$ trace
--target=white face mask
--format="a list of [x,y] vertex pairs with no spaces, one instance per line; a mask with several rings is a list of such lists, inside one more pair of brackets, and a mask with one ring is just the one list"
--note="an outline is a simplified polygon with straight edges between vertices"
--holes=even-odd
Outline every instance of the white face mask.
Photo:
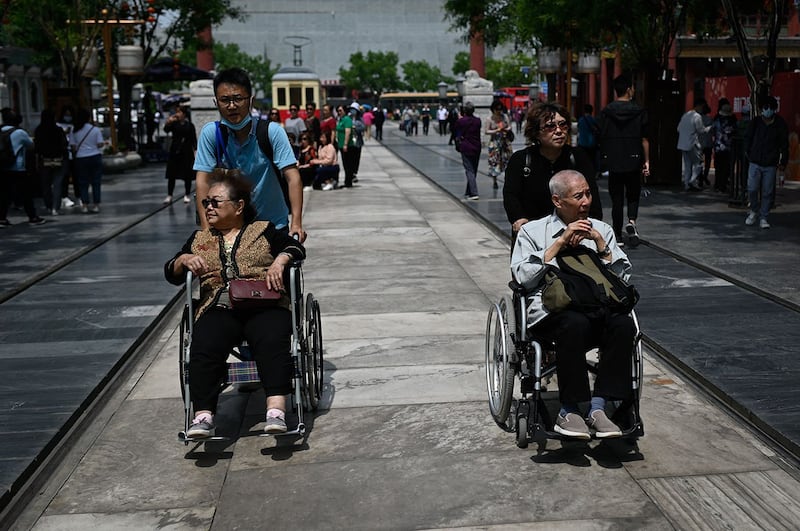
[[768,119],[773,117],[775,113],[774,109],[769,108],[765,108],[763,109],[762,110],[762,115],[763,117]]

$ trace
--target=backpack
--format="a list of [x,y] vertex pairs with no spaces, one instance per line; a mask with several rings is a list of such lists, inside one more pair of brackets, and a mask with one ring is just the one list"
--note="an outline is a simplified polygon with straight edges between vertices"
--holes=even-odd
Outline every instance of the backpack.
[[[270,123],[269,121],[258,119],[256,127],[256,137],[260,148],[262,152],[269,161],[280,185],[286,205],[291,210],[291,203],[289,197],[288,184],[282,173],[274,161],[274,151],[270,141],[268,131]],[[227,153],[228,133],[228,127],[222,127],[220,121],[216,121],[216,154],[217,166],[222,167],[226,167],[223,159]]]
[[0,131],[0,168],[9,168],[15,164],[17,155],[13,148],[11,136],[16,129],[15,127],[11,127],[6,130]]
[[642,115],[622,122],[616,120],[608,115],[605,108],[603,110],[599,136],[600,158],[600,166],[603,171],[626,172],[641,171],[644,161],[644,157],[642,145]]
[[552,313],[569,309],[578,311],[592,317],[598,317],[610,312],[628,314],[639,300],[639,295],[635,288],[614,274],[601,260],[596,252],[581,245],[560,252],[556,258],[559,267],[549,267],[545,274],[545,285],[542,291],[542,303],[545,309]]
[[366,127],[363,121],[357,118],[353,118],[353,125],[352,129],[353,133],[353,137],[351,141],[354,147],[358,147],[359,148],[363,147],[364,142],[363,137]]

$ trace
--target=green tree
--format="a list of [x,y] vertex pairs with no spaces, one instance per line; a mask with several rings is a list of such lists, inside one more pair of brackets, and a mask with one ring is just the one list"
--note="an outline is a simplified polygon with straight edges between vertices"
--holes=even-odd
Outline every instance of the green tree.
[[469,52],[462,51],[455,54],[452,70],[455,75],[463,74],[470,69],[470,56]]
[[[238,45],[234,43],[223,44],[216,42],[212,45],[215,62],[215,69],[218,71],[232,67],[240,67],[247,71],[250,75],[253,85],[254,95],[262,91],[266,98],[271,97],[271,79],[280,67],[279,65],[272,69],[270,58],[266,57],[251,56],[242,51]],[[181,51],[179,57],[181,61],[188,63],[194,62],[196,56],[197,44],[193,43],[185,49]]]
[[507,42],[510,36],[509,31],[513,30],[514,23],[511,17],[513,0],[498,0],[494,1],[480,0],[446,0],[444,4],[445,18],[451,21],[451,30],[462,33],[462,38],[464,42],[468,43],[472,37],[480,36],[488,47],[494,47],[501,43]]
[[406,62],[401,65],[404,77],[404,81],[407,89],[417,92],[421,92],[436,91],[439,83],[443,81],[446,83],[454,83],[454,78],[443,75],[438,67],[434,67],[424,60],[418,61],[410,61]]
[[342,82],[348,89],[366,92],[370,92],[378,97],[384,92],[396,90],[403,86],[398,75],[397,70],[399,58],[397,52],[380,52],[370,51],[365,55],[361,52],[357,52],[351,55],[349,60],[350,68],[340,67],[339,74]]
[[519,51],[500,59],[488,59],[486,62],[486,77],[493,82],[495,87],[502,87],[526,85],[531,83],[530,73],[526,76],[524,72],[525,67],[532,68],[535,64],[535,58],[529,54]]

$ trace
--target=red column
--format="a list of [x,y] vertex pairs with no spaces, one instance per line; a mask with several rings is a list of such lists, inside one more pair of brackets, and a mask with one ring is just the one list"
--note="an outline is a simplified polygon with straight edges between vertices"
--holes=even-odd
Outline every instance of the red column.
[[199,46],[196,54],[197,68],[208,71],[214,70],[215,66],[214,64],[212,31],[210,25],[198,33],[198,38],[200,42],[205,44],[205,46]]
[[607,59],[601,54],[600,89],[600,105],[598,110],[603,108],[610,102],[608,87],[609,87],[608,70],[608,66]]
[[470,69],[476,71],[481,78],[485,78],[485,47],[481,32],[477,31],[470,39]]
[[597,93],[596,89],[597,81],[597,74],[593,73],[589,73],[587,77],[588,91],[587,103],[591,104],[598,111],[597,102]]

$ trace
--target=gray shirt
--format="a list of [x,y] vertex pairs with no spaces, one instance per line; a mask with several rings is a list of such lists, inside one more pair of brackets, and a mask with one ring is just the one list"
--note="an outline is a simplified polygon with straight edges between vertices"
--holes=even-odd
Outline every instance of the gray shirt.
[[[518,233],[511,260],[511,272],[514,280],[530,291],[535,291],[528,298],[528,327],[546,318],[548,313],[542,305],[541,293],[543,286],[543,280],[548,266],[558,267],[556,259],[544,263],[545,252],[566,229],[566,224],[555,214],[524,224]],[[611,251],[609,269],[626,282],[630,275],[631,265],[627,256],[617,244],[612,227],[597,219],[589,218],[593,226],[602,236]],[[584,239],[579,244],[598,252],[595,242],[589,239]]]
[[300,134],[308,129],[307,128],[304,120],[298,117],[299,118],[287,118],[284,123],[284,127],[287,134],[292,133],[295,137],[294,145],[299,146],[300,144]]

